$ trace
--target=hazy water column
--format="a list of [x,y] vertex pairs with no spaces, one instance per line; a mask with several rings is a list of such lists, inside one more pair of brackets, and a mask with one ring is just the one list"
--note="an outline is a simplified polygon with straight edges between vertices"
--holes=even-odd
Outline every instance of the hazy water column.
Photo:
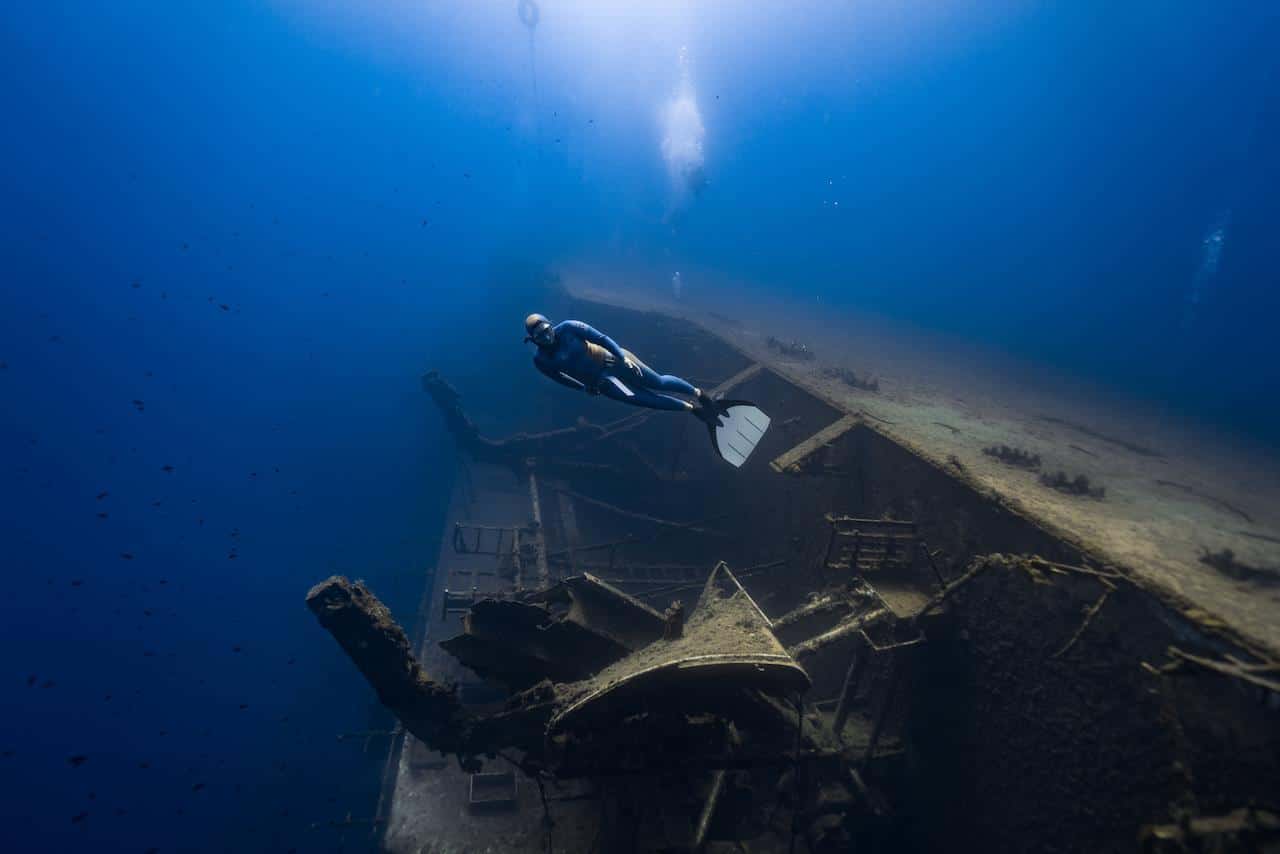
[[1183,323],[1184,329],[1194,323],[1199,308],[1218,273],[1227,230],[1230,224],[1231,210],[1226,210],[1218,214],[1202,243],[1201,261],[1188,292],[1186,309],[1184,313]]
[[705,129],[689,69],[687,48],[682,47],[679,54],[680,76],[677,88],[662,110],[663,138],[661,148],[669,177],[670,194],[668,216],[683,208],[706,184],[704,144]]

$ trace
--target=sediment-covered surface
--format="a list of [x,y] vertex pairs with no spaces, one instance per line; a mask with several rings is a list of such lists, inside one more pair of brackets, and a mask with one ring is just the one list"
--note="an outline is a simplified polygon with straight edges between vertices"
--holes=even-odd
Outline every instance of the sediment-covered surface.
[[[1201,427],[1161,417],[1136,403],[1079,388],[1041,371],[1004,367],[989,355],[955,351],[954,345],[915,334],[896,338],[866,319],[834,319],[742,302],[718,311],[676,303],[640,289],[599,286],[608,273],[567,272],[565,284],[589,312],[591,302],[665,313],[694,323],[843,412],[860,413],[867,425],[979,490],[988,491],[1062,540],[1136,576],[1156,593],[1208,627],[1223,629],[1244,643],[1280,655],[1280,463],[1273,455]],[[1070,481],[1083,474],[1102,497],[1059,490],[1041,481],[1061,471]],[[1004,445],[1041,458],[1038,470],[1011,464],[983,450]],[[768,345],[770,338],[805,342],[813,358],[798,358]],[[850,386],[838,373],[842,369],[877,378],[877,392]],[[774,411],[775,424],[786,419],[786,412]]]

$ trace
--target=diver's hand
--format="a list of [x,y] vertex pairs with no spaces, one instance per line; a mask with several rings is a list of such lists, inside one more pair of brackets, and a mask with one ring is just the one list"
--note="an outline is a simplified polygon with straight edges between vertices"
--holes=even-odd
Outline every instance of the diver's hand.
[[629,357],[624,355],[623,361],[626,368],[636,375],[640,379],[643,375],[641,369],[638,364]]

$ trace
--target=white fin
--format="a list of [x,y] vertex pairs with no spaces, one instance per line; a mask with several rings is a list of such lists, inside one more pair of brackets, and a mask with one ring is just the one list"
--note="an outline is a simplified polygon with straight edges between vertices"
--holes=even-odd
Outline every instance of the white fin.
[[736,467],[741,467],[754,450],[756,446],[769,427],[771,419],[757,407],[750,405],[734,405],[728,407],[720,417],[721,424],[715,428],[715,441],[718,452],[728,462]]

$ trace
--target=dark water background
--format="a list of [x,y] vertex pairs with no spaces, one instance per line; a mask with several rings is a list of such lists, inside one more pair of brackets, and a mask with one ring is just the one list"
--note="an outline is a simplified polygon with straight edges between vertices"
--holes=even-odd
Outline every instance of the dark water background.
[[[0,407],[4,591],[0,620],[0,850],[362,850],[368,836],[327,822],[372,815],[381,763],[335,735],[384,725],[363,682],[301,606],[308,585],[335,571],[362,577],[408,618],[433,560],[453,474],[453,449],[417,381],[427,366],[444,371],[492,424],[544,404],[518,342],[527,291],[545,271],[583,256],[646,269],[712,271],[751,292],[871,310],[1097,379],[1235,434],[1276,444],[1280,363],[1275,342],[1280,124],[1276,94],[1280,7],[1266,3],[1183,4],[875,3],[577,5],[545,0],[532,48],[512,3],[129,2],[106,4],[17,0],[0,19],[0,199]],[[679,47],[686,46],[705,131],[707,191],[675,206],[659,150],[658,112],[679,82]]]

